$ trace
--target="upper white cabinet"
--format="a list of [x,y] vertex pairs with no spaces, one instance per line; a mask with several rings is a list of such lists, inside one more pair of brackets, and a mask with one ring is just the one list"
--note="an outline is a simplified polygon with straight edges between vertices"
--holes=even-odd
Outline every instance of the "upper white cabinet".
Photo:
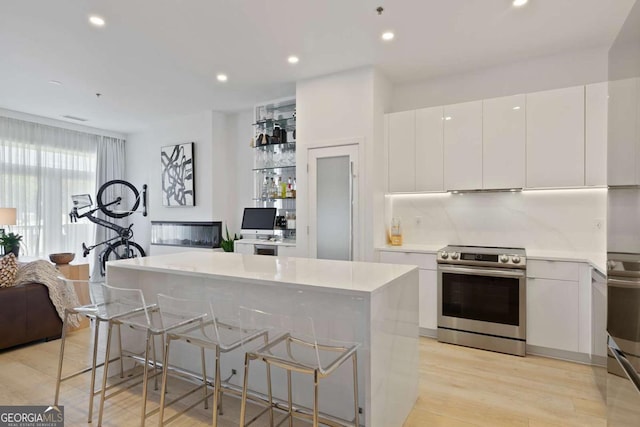
[[388,114],[388,150],[389,192],[408,192],[415,191],[415,168],[416,162],[415,158],[416,114],[414,110]]
[[444,186],[446,190],[470,190],[482,188],[482,101],[475,101],[466,103],[444,106]]
[[608,88],[607,82],[603,82],[586,86],[585,101],[585,115],[586,119],[585,126],[585,185],[590,186],[602,186],[607,184],[607,175],[606,171],[607,159],[607,120]]
[[584,156],[585,142],[585,126],[584,122],[585,110],[585,88],[581,86],[534,93],[526,95],[527,160],[526,181],[526,187],[566,187],[583,186],[585,182]]
[[482,189],[488,189],[524,188],[525,184],[525,149],[526,137],[525,112],[526,103],[525,94],[512,96],[483,100],[483,133],[482,144],[483,182]]
[[639,158],[640,152],[640,132],[639,128],[640,116],[640,78],[618,80],[609,82],[609,101],[608,146],[608,164],[612,166],[607,168],[608,184],[613,186],[620,185],[635,185],[640,184]]
[[[389,114],[385,116],[388,163],[389,192],[415,192],[453,190],[489,190],[519,188],[547,188],[616,185],[640,185],[640,78],[525,94]],[[607,169],[607,163],[616,166]]]
[[443,160],[443,107],[434,107],[416,110],[415,114],[415,191],[441,191],[444,189]]

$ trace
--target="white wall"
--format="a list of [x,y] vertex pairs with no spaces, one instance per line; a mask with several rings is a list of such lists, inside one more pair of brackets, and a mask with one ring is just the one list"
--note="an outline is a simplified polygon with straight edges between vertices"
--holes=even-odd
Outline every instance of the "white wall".
[[232,172],[231,176],[235,176],[235,211],[230,219],[229,226],[229,231],[232,236],[235,233],[240,234],[240,230],[242,217],[245,207],[251,207],[255,206],[254,197],[254,182],[255,174],[251,171],[254,167],[254,161],[255,149],[250,146],[251,138],[254,137],[251,124],[254,122],[253,110],[248,110],[234,115],[233,121],[235,146],[235,158],[231,166],[235,169],[235,175]]
[[425,107],[452,104],[462,102],[496,97],[593,83],[607,80],[607,48],[600,48],[543,57],[531,58],[527,60],[479,70],[474,70],[466,73],[444,76],[423,81],[394,85],[391,109],[386,112],[402,111]]
[[[545,190],[537,191],[486,193],[403,195],[387,196],[393,211],[393,216],[401,219],[404,244],[420,244],[433,246],[464,245],[523,247],[532,252],[567,252],[591,258],[599,264],[604,265],[606,242],[606,211],[607,189],[580,189],[576,190]],[[600,220],[600,228],[595,224]]]
[[[296,159],[298,167],[297,181],[299,189],[297,199],[297,247],[299,256],[308,256],[308,238],[306,232],[308,221],[308,186],[306,170],[308,145],[355,141],[359,141],[360,170],[358,171],[360,186],[360,230],[360,252],[355,259],[366,260],[373,260],[374,236],[383,232],[383,182],[383,173],[374,169],[383,161],[380,156],[384,154],[383,145],[383,111],[389,107],[390,85],[382,75],[371,67],[366,67],[298,82],[296,94],[297,114],[297,145]],[[374,214],[374,206],[379,206],[381,210]]]
[[[139,187],[143,184],[148,184],[148,217],[136,215],[134,219],[135,240],[145,248],[149,249],[150,231],[150,221],[226,221],[235,219],[235,192],[234,181],[231,177],[235,167],[235,121],[233,115],[208,111],[204,111],[163,123],[141,132],[130,134],[126,146],[126,171],[127,179]],[[185,142],[194,142],[195,162],[195,191],[196,205],[192,207],[166,207],[162,205],[161,184],[160,147]]]

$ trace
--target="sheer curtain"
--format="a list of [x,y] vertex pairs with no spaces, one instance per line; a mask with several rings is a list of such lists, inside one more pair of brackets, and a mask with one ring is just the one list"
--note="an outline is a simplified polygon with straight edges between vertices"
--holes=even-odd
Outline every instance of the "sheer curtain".
[[97,149],[101,136],[4,117],[0,117],[0,207],[17,207],[17,225],[8,227],[10,231],[24,236],[20,255],[44,257],[53,252],[75,252],[77,260],[82,261],[82,242],[92,243],[94,236],[94,224],[84,220],[71,224],[68,214],[72,208],[71,195],[87,193],[95,196]]
[[[125,178],[125,141],[120,139],[113,138],[104,136],[100,138],[97,145],[97,170],[96,175],[97,179],[95,193],[96,195],[100,186],[111,180]],[[93,266],[91,272],[91,277],[98,280],[101,276],[99,260],[100,253],[105,247],[100,245],[93,253]],[[96,227],[94,242],[101,242],[117,235],[114,231],[103,227]],[[128,218],[122,219],[116,219],[105,216],[102,212],[98,212],[97,216],[101,218],[118,224],[126,227],[130,222],[127,222]],[[115,194],[107,194],[106,200],[110,200],[114,199]]]

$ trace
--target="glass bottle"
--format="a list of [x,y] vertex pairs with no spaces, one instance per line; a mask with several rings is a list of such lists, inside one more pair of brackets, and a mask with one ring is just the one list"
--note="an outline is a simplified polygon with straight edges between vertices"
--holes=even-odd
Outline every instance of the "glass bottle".
[[292,179],[290,176],[287,181],[286,193],[286,197],[288,198],[292,198],[293,197],[292,188]]

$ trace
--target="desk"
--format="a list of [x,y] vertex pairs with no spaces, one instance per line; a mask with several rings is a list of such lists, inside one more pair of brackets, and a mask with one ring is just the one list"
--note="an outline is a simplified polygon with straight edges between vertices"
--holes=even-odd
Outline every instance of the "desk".
[[[361,421],[365,426],[382,427],[401,427],[416,401],[418,393],[418,270],[415,266],[249,255],[233,253],[190,252],[178,254],[112,261],[107,264],[107,283],[111,286],[142,289],[147,303],[155,302],[157,293],[181,295],[185,298],[208,298],[208,289],[234,292],[240,301],[259,301],[255,308],[292,314],[292,308],[305,303],[309,315],[314,320],[317,336],[362,343],[358,352],[358,376],[360,404],[364,411]],[[350,364],[345,364],[320,384],[320,411],[342,419],[352,419],[352,374]],[[233,353],[222,359],[222,375],[225,379],[234,368],[238,373],[228,381],[233,385],[242,385],[243,354]],[[194,372],[199,372],[199,352],[189,353],[178,348],[172,352],[171,363]],[[307,378],[294,378],[294,401],[307,407],[312,405],[313,388]],[[266,391],[265,380],[255,367],[250,377],[250,388],[262,394]],[[286,394],[286,374],[273,375],[274,392],[278,398]],[[142,346],[138,337],[123,329],[123,345],[132,349]]]

